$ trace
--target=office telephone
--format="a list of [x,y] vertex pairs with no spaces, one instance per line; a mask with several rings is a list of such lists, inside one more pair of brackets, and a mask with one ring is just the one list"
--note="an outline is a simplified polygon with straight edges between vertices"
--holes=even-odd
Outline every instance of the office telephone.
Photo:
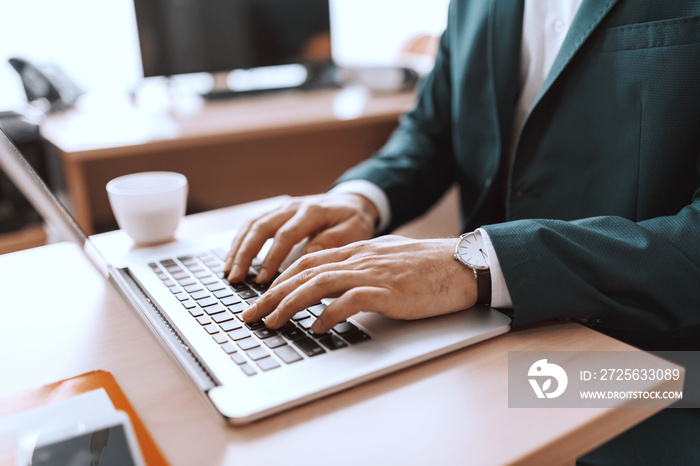
[[83,90],[64,74],[61,69],[54,65],[36,65],[26,60],[19,58],[10,58],[9,63],[19,74],[22,80],[23,86],[29,102],[34,102],[43,99],[49,104],[49,108],[45,110],[47,113],[65,109],[71,107],[82,93],[83,95]]

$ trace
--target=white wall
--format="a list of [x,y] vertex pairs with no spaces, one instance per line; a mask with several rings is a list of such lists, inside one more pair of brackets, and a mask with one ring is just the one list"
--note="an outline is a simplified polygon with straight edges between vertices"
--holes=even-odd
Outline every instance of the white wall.
[[[18,107],[26,101],[18,76],[6,61],[14,55],[42,63],[57,64],[86,90],[97,91],[127,91],[139,83],[142,73],[132,0],[0,0],[0,106],[0,110]],[[439,33],[444,28],[448,0],[331,0],[334,57],[344,64],[386,64],[391,63],[402,43],[415,32]]]

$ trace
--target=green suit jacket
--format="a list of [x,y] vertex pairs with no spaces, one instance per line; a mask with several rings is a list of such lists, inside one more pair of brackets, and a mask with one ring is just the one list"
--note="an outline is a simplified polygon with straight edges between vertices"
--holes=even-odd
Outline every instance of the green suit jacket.
[[521,129],[513,155],[509,150],[518,91],[522,26],[522,2],[511,0],[452,0],[447,28],[441,39],[435,68],[425,81],[416,109],[403,118],[399,127],[379,154],[346,173],[340,180],[367,179],[386,191],[393,212],[390,230],[428,210],[454,182],[460,186],[464,232],[484,225],[496,250],[513,303],[514,325],[555,318],[582,318],[603,331],[649,349],[700,349],[700,1],[584,0],[532,110]]

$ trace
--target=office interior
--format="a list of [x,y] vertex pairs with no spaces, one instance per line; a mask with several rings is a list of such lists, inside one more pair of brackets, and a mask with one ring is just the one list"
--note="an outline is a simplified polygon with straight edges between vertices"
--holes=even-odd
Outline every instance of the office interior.
[[[241,61],[248,64],[236,69],[195,63],[191,72],[177,72],[165,77],[162,66],[145,62],[152,38],[139,29],[136,4],[153,6],[159,3],[144,0],[48,0],[15,1],[1,29],[16,39],[0,44],[0,125],[90,236],[108,233],[118,229],[104,186],[112,178],[139,171],[176,171],[187,175],[190,190],[186,214],[222,212],[227,208],[285,195],[306,195],[326,190],[348,168],[375,154],[398,124],[399,117],[413,107],[423,78],[431,70],[439,36],[445,27],[449,0],[307,0],[308,5],[328,4],[328,35],[307,48],[307,61],[277,54],[267,62]],[[203,405],[187,405],[221,451],[208,452],[206,459],[235,465],[235,448],[245,445],[247,461],[254,456],[250,451],[257,443],[268,449],[279,439],[285,447],[322,428],[329,411],[333,426],[341,425],[343,411],[355,403],[374,409],[382,403],[399,412],[396,416],[405,426],[412,422],[407,399],[396,392],[429,398],[433,387],[422,379],[463,380],[466,374],[479,374],[492,358],[489,348],[480,346],[473,353],[444,357],[433,365],[421,365],[421,373],[401,373],[370,387],[353,388],[273,424],[257,423],[247,431],[224,425]],[[0,172],[0,257],[12,257],[7,263],[18,263],[21,253],[64,241]],[[572,349],[628,350],[624,345],[568,323],[560,334],[548,335],[548,327],[527,329],[501,342],[499,348],[529,349],[533,339],[544,345],[572,341]],[[416,238],[459,236],[457,191],[451,190],[427,215],[403,227],[397,233]],[[507,464],[575,464],[565,443],[573,440],[581,454],[584,438],[547,439],[536,450],[518,458],[505,454]],[[589,418],[577,412],[566,421],[606,431],[607,439],[641,421],[629,410],[618,419],[607,415]],[[151,419],[160,414],[159,408],[145,414],[146,424],[158,443],[175,428],[171,424],[165,428]],[[383,451],[380,439],[372,442],[363,458],[371,453],[381,464],[399,464],[391,451]],[[523,410],[517,414],[518,426],[537,431],[549,414],[539,414],[536,420],[528,420]],[[194,452],[177,459],[164,450],[167,464],[196,464]],[[26,87],[48,77],[46,95],[33,95]],[[286,26],[294,28],[312,16],[309,12],[290,19]],[[239,39],[243,44],[232,54],[253,47],[254,34]],[[174,368],[156,372],[188,384]],[[159,404],[149,394],[134,403],[137,410],[146,403]],[[404,457],[400,464],[423,464],[430,457],[427,453],[411,462]],[[469,458],[453,458],[456,464],[506,464],[485,462],[474,463]],[[415,425],[415,430],[436,431],[441,427],[434,425]],[[498,374],[487,375],[490,381],[504,381],[503,366]],[[272,8],[284,0],[259,0]],[[176,0],[158,2],[167,8],[179,3]],[[307,464],[326,464],[311,455]],[[197,61],[201,52],[194,49],[187,52]],[[515,440],[514,451],[529,450]],[[402,441],[387,433],[392,446]],[[93,300],[105,299],[97,291],[90,295]],[[337,454],[352,458],[352,449]],[[476,404],[485,395],[475,391]],[[500,442],[506,452],[510,440]],[[495,422],[485,427],[497,431]],[[149,12],[166,16],[165,10]],[[304,425],[297,433],[284,434]],[[180,45],[174,39],[175,56]]]
[[[194,195],[189,198],[188,214],[276,195],[289,194],[310,194],[326,188],[344,169],[377,149],[395,124],[396,116],[410,107],[418,73],[423,75],[430,69],[435,39],[446,23],[447,2],[408,1],[356,2],[328,1],[328,33],[312,60],[325,63],[310,71],[294,63],[296,58],[274,54],[261,59],[266,66],[244,61],[250,68],[213,73],[170,70],[145,70],[133,1],[122,0],[100,6],[88,1],[74,0],[61,7],[51,2],[26,2],[12,7],[19,21],[7,23],[6,33],[23,39],[6,42],[1,49],[0,84],[4,90],[0,98],[3,126],[53,188],[64,193],[63,200],[74,206],[72,212],[87,231],[94,234],[117,228],[102,187],[109,179],[133,171],[180,169],[187,172]],[[157,141],[177,138],[178,133],[207,132],[194,121],[208,118],[216,128],[208,133],[246,132],[246,128],[238,129],[242,119],[251,131],[273,118],[280,105],[289,105],[288,113],[274,124],[281,128],[294,121],[294,107],[315,96],[323,99],[315,104],[324,115],[308,115],[310,119],[357,120],[367,105],[384,114],[384,121],[373,130],[357,132],[354,136],[366,139],[355,157],[323,157],[326,170],[309,181],[268,182],[266,186],[240,187],[233,197],[218,191],[206,177],[207,169],[194,170],[187,161],[169,162],[166,148],[158,155],[164,158],[153,165],[142,166],[134,157],[124,161],[118,153],[101,164],[87,158],[80,168],[89,186],[80,192],[69,192],[76,183],[66,176],[67,153],[96,149],[95,160],[109,144],[127,154],[136,141]],[[5,182],[0,252],[8,252],[52,241],[32,208]],[[9,63],[13,57],[41,70],[57,83],[66,105],[47,104],[46,99],[28,97],[19,72]],[[300,168],[305,163],[301,146],[315,142],[284,134],[278,147],[243,141],[244,150],[257,154],[290,150],[300,152],[293,165]],[[194,46],[189,51],[192,70],[226,67],[226,63],[202,63]],[[232,87],[240,89],[235,98],[202,98],[217,85],[227,90]],[[358,83],[357,70],[375,70],[374,90]],[[381,72],[395,69],[410,70],[411,76],[383,76]],[[455,224],[445,213],[443,230],[452,231]],[[314,72],[314,83],[292,91]],[[186,158],[200,146],[210,144],[215,135],[208,141],[195,142]],[[291,24],[311,15],[303,13],[287,22]],[[266,92],[265,89],[288,87],[287,91]],[[85,197],[91,206],[79,213]],[[295,129],[282,128],[277,133],[294,133]],[[168,79],[157,73],[175,71]],[[241,37],[238,42],[247,43],[254,39]],[[278,7],[280,19],[288,12]],[[327,62],[334,63],[333,71],[324,66]],[[325,136],[332,139],[334,127]],[[238,149],[235,145],[220,150]],[[306,3],[318,9],[314,1]],[[208,40],[219,40],[213,34]]]

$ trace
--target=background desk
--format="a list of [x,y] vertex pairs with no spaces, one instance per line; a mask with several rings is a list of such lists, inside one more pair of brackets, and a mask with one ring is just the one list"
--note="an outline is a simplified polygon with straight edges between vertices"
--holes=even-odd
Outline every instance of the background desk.
[[196,98],[173,101],[169,107],[150,110],[144,105],[136,107],[125,101],[114,100],[100,101],[93,95],[74,110],[51,116],[43,123],[41,131],[61,166],[74,215],[85,230],[91,233],[116,228],[105,191],[105,185],[111,178],[135,171],[158,170],[179,171],[188,177],[190,183],[189,212],[199,212],[283,194],[298,195],[322,192],[346,169],[371,155],[384,143],[397,124],[399,116],[411,108],[415,100],[413,93],[373,95],[358,89],[294,91],[204,103]]
[[[98,369],[111,371],[169,460],[175,465],[259,465],[382,464],[386,465],[459,464],[564,464],[651,415],[653,410],[629,409],[509,409],[507,402],[507,352],[531,350],[632,350],[629,346],[576,324],[546,325],[519,330],[305,405],[245,427],[227,427],[162,349],[150,332],[121,298],[118,292],[94,270],[75,246],[63,243],[0,256],[0,397],[22,390]],[[235,217],[261,208],[256,204],[190,216],[177,233],[183,239],[203,231],[217,231],[235,225]],[[120,231],[99,238],[119,248],[129,244]]]

